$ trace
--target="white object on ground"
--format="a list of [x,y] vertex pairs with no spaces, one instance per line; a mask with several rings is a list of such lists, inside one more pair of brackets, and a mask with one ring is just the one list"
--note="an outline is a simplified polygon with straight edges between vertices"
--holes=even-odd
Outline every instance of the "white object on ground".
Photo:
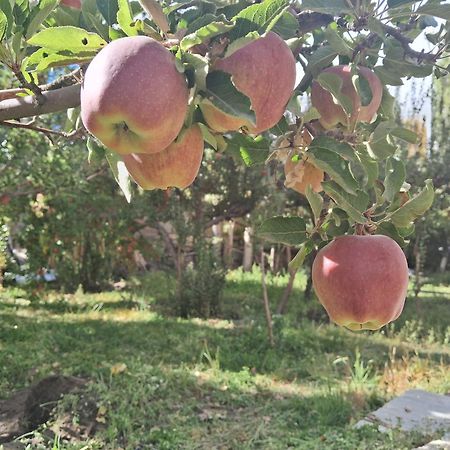
[[416,389],[407,391],[400,396],[390,401],[380,408],[359,421],[355,426],[357,428],[367,425],[378,425],[379,431],[385,432],[393,428],[397,428],[404,431],[416,431],[424,433],[431,433],[442,430],[446,433],[441,440],[432,441],[419,449],[424,450],[450,449],[450,396],[436,394],[422,390]]

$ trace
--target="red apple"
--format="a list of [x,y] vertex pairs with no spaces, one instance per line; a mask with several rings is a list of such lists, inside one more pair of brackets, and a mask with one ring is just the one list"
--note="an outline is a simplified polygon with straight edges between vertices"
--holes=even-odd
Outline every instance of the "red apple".
[[152,154],[136,154],[124,155],[123,159],[130,174],[139,186],[146,190],[157,189],[166,189],[170,187],[185,188],[192,184],[198,173],[201,163],[204,147],[203,137],[199,125],[194,125],[190,128],[182,132],[178,139],[167,148],[158,153]]
[[327,129],[333,128],[340,123],[346,126],[348,119],[351,126],[358,122],[371,122],[374,118],[381,103],[383,92],[383,87],[379,79],[376,74],[366,67],[358,67],[359,76],[366,79],[372,91],[372,99],[368,105],[362,106],[360,97],[352,81],[352,76],[351,67],[346,65],[328,67],[321,73],[331,73],[339,76],[342,80],[341,92],[350,98],[352,105],[352,113],[349,119],[342,107],[334,102],[331,94],[316,81],[312,82],[311,95],[311,103],[317,109],[321,116],[319,120],[321,125]]
[[185,78],[177,69],[174,56],[158,42],[146,36],[135,36],[117,39],[109,44],[97,54],[87,69],[81,91],[81,117],[86,128],[106,146],[119,154],[142,153],[156,153],[169,146],[177,136],[181,129],[186,115],[188,103],[188,90]]
[[318,298],[333,321],[352,330],[375,330],[398,318],[403,308],[407,292],[408,282],[408,267],[404,253],[396,242],[387,236],[379,235],[371,235],[359,236],[340,236],[319,251],[313,263],[312,272],[313,285]]
[[61,0],[60,3],[60,4],[74,9],[81,10],[82,6],[81,5],[81,0]]
[[224,113],[213,105],[209,100],[205,99],[200,106],[206,121],[210,128],[219,132],[236,131],[245,126],[251,134],[258,134],[277,124],[284,112],[287,104],[293,92],[296,76],[295,60],[290,49],[283,39],[273,32],[269,32],[266,36],[257,39],[237,50],[229,56],[218,60],[213,64],[213,69],[223,71],[232,75],[232,80],[237,89],[248,97],[251,102],[251,107],[256,116],[256,126],[251,125],[247,120]]

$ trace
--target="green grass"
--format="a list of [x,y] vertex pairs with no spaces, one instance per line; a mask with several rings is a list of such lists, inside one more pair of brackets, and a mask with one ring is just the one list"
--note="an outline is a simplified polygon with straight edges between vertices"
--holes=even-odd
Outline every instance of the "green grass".
[[[25,386],[53,372],[81,376],[90,379],[86,396],[94,404],[97,416],[96,433],[93,437],[67,439],[59,423],[69,414],[72,422],[82,421],[83,399],[71,394],[60,403],[52,420],[32,435],[22,438],[34,448],[77,449],[285,449],[409,449],[427,442],[429,437],[393,432],[382,436],[373,429],[354,430],[352,426],[367,413],[406,389],[417,387],[441,393],[450,391],[450,330],[449,323],[450,289],[445,280],[428,283],[418,300],[408,300],[402,318],[378,332],[353,333],[331,325],[317,300],[305,301],[302,295],[306,280],[302,273],[297,276],[287,316],[274,318],[275,348],[269,347],[263,316],[259,274],[236,271],[228,275],[221,318],[206,320],[169,317],[173,278],[159,272],[136,281],[129,292],[111,292],[92,295],[79,293],[71,295],[49,292],[35,297],[20,289],[0,290],[0,397],[5,398],[14,390]],[[273,308],[281,295],[287,278],[268,276],[269,295]]]

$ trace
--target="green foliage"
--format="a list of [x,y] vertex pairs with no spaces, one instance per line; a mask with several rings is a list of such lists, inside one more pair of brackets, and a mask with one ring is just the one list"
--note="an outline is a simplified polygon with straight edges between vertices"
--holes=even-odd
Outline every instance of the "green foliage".
[[222,295],[225,284],[225,271],[215,256],[211,248],[209,248],[205,242],[199,242],[195,247],[195,259],[193,264],[186,267],[181,274],[178,282],[177,291],[173,299],[174,306],[173,307],[175,312],[182,317],[200,317],[204,318],[215,317],[219,315],[221,311],[222,301]]

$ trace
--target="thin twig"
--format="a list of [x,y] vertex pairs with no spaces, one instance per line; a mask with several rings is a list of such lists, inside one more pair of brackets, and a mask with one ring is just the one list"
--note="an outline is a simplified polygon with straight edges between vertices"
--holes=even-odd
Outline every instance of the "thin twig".
[[42,133],[46,135],[53,135],[66,138],[71,138],[76,136],[80,131],[77,129],[69,133],[50,129],[34,125],[32,122],[24,123],[13,121],[1,121],[0,125],[11,128],[18,128],[25,129]]
[[265,278],[265,258],[264,249],[265,248],[261,247],[261,275],[263,295],[263,301],[268,333],[270,347],[274,347],[273,325],[271,313],[269,303],[267,288]]

